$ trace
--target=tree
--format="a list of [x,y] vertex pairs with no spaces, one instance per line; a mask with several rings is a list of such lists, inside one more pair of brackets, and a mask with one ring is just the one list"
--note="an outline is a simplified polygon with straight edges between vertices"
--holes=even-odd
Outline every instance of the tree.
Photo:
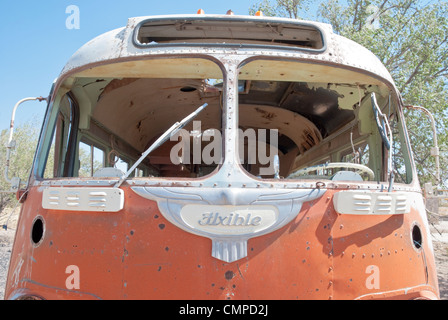
[[[406,105],[419,105],[428,108],[435,117],[441,155],[441,169],[447,168],[448,118],[448,5],[446,1],[428,3],[416,0],[350,0],[344,1],[330,0],[320,3],[317,7],[317,20],[331,24],[334,32],[357,42],[371,50],[384,64],[389,70]],[[424,115],[415,111],[405,111],[407,126],[409,132],[420,182],[435,181],[433,174],[435,170],[435,163],[429,148],[433,143],[430,124]],[[262,10],[267,16],[300,17],[310,17],[314,14],[309,7],[309,1],[278,0],[274,1],[264,0],[252,6],[251,11]],[[448,183],[448,170],[441,170],[442,182]]]
[[305,16],[309,16],[309,6],[312,1],[308,0],[276,0],[274,4],[268,0],[264,0],[252,6],[249,10],[251,15],[257,11],[262,11],[264,15],[269,16],[287,17],[294,19],[301,19],[304,17],[299,13],[304,12]]
[[[29,122],[15,128],[13,138],[16,142],[16,148],[11,152],[10,163],[8,174],[9,178],[18,177],[23,181],[27,181],[29,177],[39,134],[39,127],[33,123]],[[6,148],[9,136],[9,130],[2,130],[0,134],[0,169],[1,173],[0,178],[0,191],[6,191],[10,190],[10,185],[6,180],[4,176],[5,166]],[[0,192],[0,213],[6,206],[11,206],[15,204],[15,194]]]

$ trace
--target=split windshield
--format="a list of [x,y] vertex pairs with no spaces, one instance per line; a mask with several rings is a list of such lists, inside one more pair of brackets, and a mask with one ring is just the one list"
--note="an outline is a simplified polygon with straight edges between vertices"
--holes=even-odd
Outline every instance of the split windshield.
[[[181,178],[196,179],[217,173],[226,155],[223,125],[228,107],[238,107],[238,148],[232,151],[239,163],[234,163],[255,179],[296,180],[309,179],[325,179],[355,181],[390,181],[392,172],[397,183],[410,183],[413,178],[401,116],[396,104],[396,98],[381,81],[367,75],[340,68],[294,61],[256,60],[241,64],[238,79],[228,79],[217,63],[201,58],[165,58],[119,63],[88,69],[68,79],[71,89],[58,95],[50,112],[46,139],[48,154],[38,169],[43,178],[121,178],[146,179]],[[184,127],[142,158],[143,154],[170,128],[206,103],[206,108],[199,113]],[[226,90],[233,90],[237,85],[238,101],[225,101]],[[372,101],[372,94],[376,101],[376,108]]]

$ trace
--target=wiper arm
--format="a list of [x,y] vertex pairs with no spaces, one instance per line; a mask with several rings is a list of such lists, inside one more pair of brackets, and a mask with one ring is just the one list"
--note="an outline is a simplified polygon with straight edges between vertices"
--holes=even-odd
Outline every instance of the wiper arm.
[[142,155],[128,171],[120,179],[115,186],[117,188],[121,186],[121,185],[128,177],[147,156],[153,151],[165,143],[169,139],[171,135],[176,133],[186,125],[209,105],[206,103],[200,107],[181,121],[176,123],[172,126],[153,143]]

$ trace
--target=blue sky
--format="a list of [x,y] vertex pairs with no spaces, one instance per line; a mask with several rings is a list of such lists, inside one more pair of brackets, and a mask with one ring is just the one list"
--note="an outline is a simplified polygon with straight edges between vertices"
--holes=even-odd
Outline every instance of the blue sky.
[[[246,15],[256,0],[229,0],[225,1],[195,0],[191,1],[179,0],[174,1],[166,0],[157,1],[151,0],[128,0],[124,1],[110,0],[49,0],[37,1],[26,0],[22,1],[1,1],[0,10],[0,130],[9,128],[12,109],[16,102],[25,97],[40,96],[47,96],[52,84],[72,54],[85,43],[98,35],[113,29],[125,26],[129,17],[151,15],[174,14],[192,14],[202,7],[206,13],[215,14],[225,14],[230,8],[235,14]],[[29,121],[33,121],[40,126],[45,108],[45,103],[27,102],[18,109],[16,116],[16,125]],[[71,5],[76,5],[80,12],[80,28],[70,30],[66,28],[66,20],[71,15],[66,13],[66,8]]]

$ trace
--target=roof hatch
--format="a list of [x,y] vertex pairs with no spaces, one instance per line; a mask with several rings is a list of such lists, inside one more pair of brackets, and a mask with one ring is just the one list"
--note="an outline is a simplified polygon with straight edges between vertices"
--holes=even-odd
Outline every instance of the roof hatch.
[[229,17],[223,18],[211,17],[172,19],[144,20],[137,26],[134,36],[134,42],[139,47],[188,45],[213,46],[254,47],[291,49],[321,52],[325,50],[325,43],[323,33],[317,26],[303,22],[292,22],[276,20],[248,19]]

